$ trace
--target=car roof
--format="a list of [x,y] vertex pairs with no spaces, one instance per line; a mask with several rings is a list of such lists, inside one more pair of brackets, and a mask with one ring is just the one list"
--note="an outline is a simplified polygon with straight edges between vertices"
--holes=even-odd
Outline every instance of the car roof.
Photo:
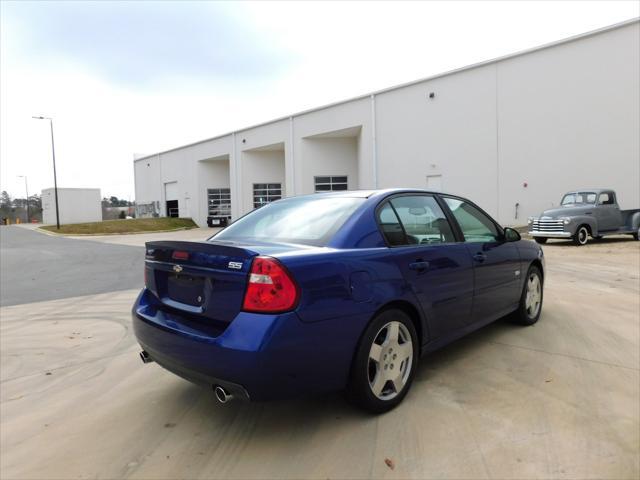
[[583,188],[581,189],[570,190],[564,194],[569,194],[585,192],[592,192],[597,194],[607,192],[614,192],[614,190],[610,188]]

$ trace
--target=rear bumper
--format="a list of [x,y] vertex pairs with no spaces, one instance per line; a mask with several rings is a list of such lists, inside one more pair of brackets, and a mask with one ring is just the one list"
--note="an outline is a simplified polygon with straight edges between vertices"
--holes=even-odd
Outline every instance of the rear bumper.
[[240,312],[233,321],[221,328],[203,324],[208,319],[193,319],[161,309],[156,297],[145,289],[140,294],[133,308],[133,329],[139,344],[161,366],[186,379],[210,388],[219,385],[240,398],[261,401],[341,389],[346,385],[352,356],[367,318],[351,317],[314,323],[303,323],[294,312],[278,315],[269,315]]
[[558,238],[568,238],[572,237],[572,233],[570,232],[552,232],[538,231],[532,230],[528,232],[528,234],[533,237]]

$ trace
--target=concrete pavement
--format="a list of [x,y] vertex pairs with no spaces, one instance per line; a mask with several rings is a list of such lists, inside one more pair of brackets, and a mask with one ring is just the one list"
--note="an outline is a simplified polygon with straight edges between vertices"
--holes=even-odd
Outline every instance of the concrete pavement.
[[144,251],[142,247],[135,247],[77,240],[40,233],[27,226],[2,226],[0,230],[0,306],[11,305],[141,287],[143,280]]
[[536,326],[524,329],[500,321],[422,360],[412,390],[399,409],[377,417],[364,414],[347,405],[339,394],[270,404],[217,404],[211,392],[192,385],[152,364],[142,366],[130,328],[129,310],[137,289],[0,308],[0,404],[1,437],[0,476],[4,478],[286,478],[637,478],[640,474],[640,242],[613,239],[579,248],[559,243],[545,245],[548,267],[543,316]]

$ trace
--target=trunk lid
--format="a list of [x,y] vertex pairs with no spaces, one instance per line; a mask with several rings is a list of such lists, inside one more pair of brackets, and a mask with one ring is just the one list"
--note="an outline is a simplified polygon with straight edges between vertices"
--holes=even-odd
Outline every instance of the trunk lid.
[[258,255],[257,251],[251,248],[212,242],[156,241],[146,243],[145,272],[146,287],[167,307],[200,317],[205,317],[214,321],[231,322],[241,309],[252,258]]

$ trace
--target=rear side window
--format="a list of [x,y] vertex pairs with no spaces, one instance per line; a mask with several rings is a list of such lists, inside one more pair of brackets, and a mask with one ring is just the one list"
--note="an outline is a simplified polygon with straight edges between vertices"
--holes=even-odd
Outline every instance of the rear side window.
[[489,217],[472,205],[459,199],[445,197],[444,199],[457,221],[463,233],[466,242],[493,242],[498,240],[500,233],[497,227]]
[[434,197],[426,195],[417,195],[413,196],[402,196],[394,198],[385,204],[379,211],[379,221],[383,234],[387,240],[388,244],[392,246],[412,244],[434,244],[454,242],[455,238],[443,211],[438,204]]
[[392,246],[405,245],[407,242],[403,229],[396,214],[390,204],[387,201],[379,211],[379,223],[383,234],[388,244]]

